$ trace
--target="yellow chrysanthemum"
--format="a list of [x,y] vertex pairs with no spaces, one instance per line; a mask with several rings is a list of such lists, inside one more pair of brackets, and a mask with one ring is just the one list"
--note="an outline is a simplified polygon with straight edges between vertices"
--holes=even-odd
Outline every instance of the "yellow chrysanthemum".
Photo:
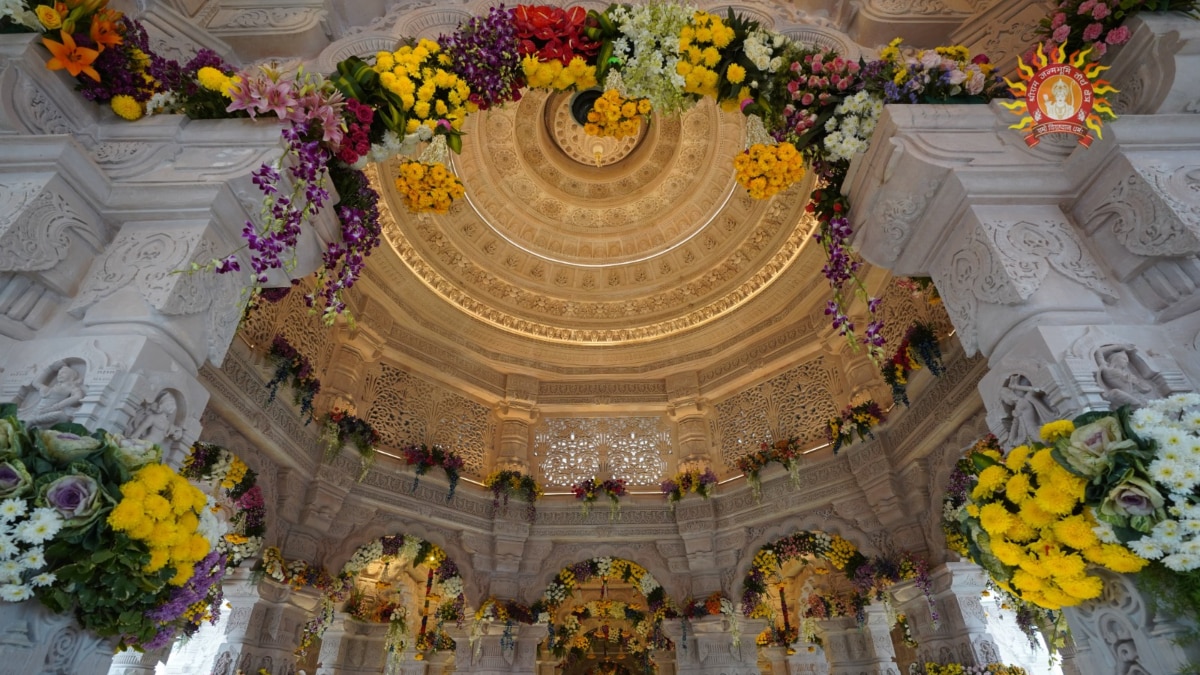
[[1062,543],[1075,549],[1083,550],[1094,546],[1100,542],[1093,531],[1094,523],[1090,522],[1084,515],[1072,515],[1057,521],[1051,527],[1056,538]]
[[1075,429],[1073,422],[1069,420],[1059,420],[1043,425],[1040,430],[1040,436],[1045,443],[1053,443],[1060,438],[1068,438]]
[[991,542],[992,553],[1003,563],[1010,566],[1018,566],[1025,556],[1023,547],[1001,539],[993,539]]
[[108,523],[114,530],[126,532],[135,528],[145,519],[144,506],[140,499],[127,498],[117,504],[109,514]]
[[1055,519],[1055,515],[1040,505],[1034,500],[1027,500],[1020,506],[1019,517],[1033,528],[1038,529],[1047,527],[1053,523]]
[[1019,517],[1014,517],[1012,524],[1005,533],[1006,537],[1015,542],[1025,543],[1038,538],[1039,532]]
[[997,536],[1001,535],[1010,528],[1013,523],[1013,516],[1007,510],[1003,504],[996,502],[992,502],[984,505],[980,508],[980,524],[987,533],[993,536]]
[[1058,515],[1065,515],[1071,513],[1080,502],[1077,498],[1051,484],[1039,487],[1035,492],[1033,498],[1037,505],[1047,512]]
[[731,63],[726,70],[726,79],[733,84],[740,84],[744,81],[746,73],[745,68],[744,68],[736,63]]
[[1062,591],[1076,600],[1086,600],[1099,597],[1103,590],[1103,582],[1099,577],[1091,575],[1080,575],[1076,577],[1056,580]]
[[110,106],[115,113],[122,118],[131,121],[139,119],[144,115],[142,104],[129,95],[121,94],[113,97],[110,101]]
[[1040,476],[1045,474],[1055,468],[1060,468],[1056,461],[1053,457],[1049,448],[1044,448],[1037,451],[1029,458],[1028,463],[1031,469]]
[[1009,470],[1016,472],[1022,468],[1029,457],[1031,450],[1028,445],[1020,445],[1009,451],[1004,460],[1005,464]]
[[1002,465],[997,464],[988,467],[981,471],[978,477],[977,483],[972,492],[972,498],[976,500],[989,497],[1005,485],[1010,475],[1009,471]]
[[1015,504],[1019,505],[1023,503],[1032,496],[1033,488],[1030,478],[1026,473],[1014,473],[1008,479],[1005,485],[1004,492],[1006,498]]

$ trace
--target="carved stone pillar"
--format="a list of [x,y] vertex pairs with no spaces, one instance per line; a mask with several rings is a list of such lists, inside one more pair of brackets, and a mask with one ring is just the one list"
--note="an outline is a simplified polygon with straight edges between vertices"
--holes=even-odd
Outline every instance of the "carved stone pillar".
[[715,458],[712,453],[713,445],[708,423],[708,412],[705,401],[701,398],[698,375],[695,371],[668,375],[666,382],[671,416],[677,425],[676,444],[680,470],[695,468],[702,470],[713,466]]
[[374,674],[384,672],[387,659],[386,638],[389,626],[381,623],[369,623],[356,620],[338,611],[332,624],[326,631],[322,638],[319,660],[320,665],[315,675],[335,675]]
[[71,615],[54,614],[34,599],[17,604],[0,601],[0,671],[8,673],[106,673],[113,659],[114,639],[101,639],[82,629]]
[[1171,616],[1155,611],[1136,588],[1129,577],[1100,569],[1092,571],[1105,579],[1104,591],[1100,598],[1068,609],[1066,613],[1075,645],[1073,660],[1075,668],[1082,673],[1180,673],[1186,664],[1200,662],[1200,644],[1184,641],[1183,637],[1187,629]]
[[223,582],[229,616],[224,636],[212,671],[214,675],[233,675],[238,668],[250,673],[264,667],[272,675],[291,674],[295,658],[294,651],[298,646],[304,626],[318,608],[319,598],[314,590],[295,591],[268,578],[262,580],[256,585],[251,583],[243,572],[234,579]]
[[502,470],[515,470],[528,474],[530,470],[530,428],[537,416],[536,406],[538,389],[538,381],[533,377],[512,374],[507,376],[505,398],[497,407],[496,412],[500,421],[499,446],[495,468]]
[[526,518],[524,502],[513,501],[504,509],[497,513],[493,521],[493,567],[489,579],[488,594],[500,597],[520,597],[523,593],[518,576],[531,528]]
[[677,526],[686,553],[688,570],[691,581],[691,596],[702,597],[721,590],[721,571],[717,561],[718,553],[714,534],[716,530],[716,517],[715,504],[710,500],[694,498],[679,504],[674,511]]
[[761,668],[765,675],[769,672],[770,675],[788,675],[787,670],[787,655],[788,648],[780,646],[760,647],[758,651],[759,654],[760,664],[766,666]]
[[937,626],[933,624],[927,597],[911,580],[893,586],[892,593],[898,605],[897,610],[907,616],[914,640],[918,642],[918,663],[933,662],[939,663],[958,662],[969,664],[985,664],[1000,661],[995,643],[989,631],[988,621],[980,598],[986,582],[986,574],[982,568],[967,562],[947,562],[930,573],[938,621]]
[[[1103,127],[1103,137],[1089,148],[1052,138],[1031,149],[1008,126],[1018,119],[999,106],[888,106],[863,161],[856,161],[846,185],[861,252],[871,262],[901,274],[933,277],[966,352],[987,355],[990,371],[979,384],[991,428],[1008,447],[1037,436],[1041,423],[1091,410],[1115,408],[1198,388],[1200,367],[1195,336],[1200,311],[1200,193],[1195,188],[1200,162],[1200,117],[1194,115],[1199,28],[1181,15],[1143,15],[1129,22],[1134,39],[1112,54],[1112,80],[1125,93],[1112,97],[1123,116]],[[1154,626],[1097,622],[1110,605],[1098,601],[1066,613],[1098,637],[1077,649],[1081,671],[1100,674],[1129,672],[1130,664],[1150,653],[1172,659],[1176,649],[1165,636],[1183,630],[1162,616]],[[1128,580],[1121,580],[1104,598],[1140,607],[1145,604]]]
[[114,655],[112,665],[108,671],[108,675],[154,675],[160,662],[166,662],[172,651],[172,647],[168,646],[162,649],[151,652],[139,652],[132,650],[127,650]]
[[663,624],[663,630],[676,646],[676,672],[680,675],[759,675],[757,648],[754,644],[754,636],[764,628],[763,620],[740,620],[737,644],[735,644],[731,623],[722,617],[711,616],[689,622],[688,633],[684,641],[682,620],[666,620]]
[[788,675],[830,675],[830,665],[823,648],[817,644],[799,643],[794,646],[792,654],[787,657]]
[[833,675],[859,675],[863,673],[874,675],[899,675],[885,610],[882,605],[872,605],[867,608],[867,623],[860,627],[854,617],[841,617],[817,621],[823,635],[830,666],[829,672]]
[[[454,655],[454,672],[482,675],[497,675],[501,673],[525,673],[532,675],[548,665],[538,658],[538,643],[547,636],[545,626],[517,624],[512,627],[509,641],[504,639],[504,624],[492,624],[484,627],[484,632],[473,646],[463,630],[458,632],[464,634],[461,638],[453,632],[457,646]],[[555,662],[550,662],[551,673]],[[432,672],[428,675],[439,675]]]

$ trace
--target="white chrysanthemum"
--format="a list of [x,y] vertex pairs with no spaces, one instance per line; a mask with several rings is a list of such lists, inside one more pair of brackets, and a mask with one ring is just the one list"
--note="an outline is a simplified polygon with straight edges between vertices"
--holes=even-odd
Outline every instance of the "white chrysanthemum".
[[43,587],[51,585],[56,581],[56,576],[52,573],[46,572],[34,576],[30,580],[30,584],[35,587]]
[[216,546],[230,529],[228,523],[217,517],[213,510],[214,502],[210,495],[207,500],[206,505],[201,511],[197,528],[197,533],[204,537],[209,543],[211,547]]
[[32,597],[32,592],[28,585],[20,584],[5,584],[0,586],[0,600],[11,602],[20,602],[28,599]]
[[26,514],[28,507],[25,500],[17,498],[9,498],[0,503],[0,523],[7,523]]
[[18,559],[9,559],[11,560],[0,561],[0,574],[7,578],[19,578],[20,573],[26,569],[22,562]]
[[1114,530],[1110,524],[1104,521],[1098,521],[1097,525],[1093,527],[1093,532],[1097,537],[1101,541],[1105,543],[1118,543],[1118,539]]
[[639,587],[643,595],[648,595],[661,586],[659,584],[648,572],[641,577],[639,581]]
[[462,578],[458,576],[454,576],[444,580],[440,583],[444,597],[455,598],[462,594],[463,588],[463,583]]
[[1182,536],[1179,523],[1172,520],[1164,520],[1155,525],[1151,533],[1154,538],[1163,543],[1168,543],[1173,544],[1179,542]]
[[1165,566],[1175,571],[1182,572],[1193,570],[1200,565],[1200,557],[1185,553],[1177,553],[1165,557],[1162,561]]
[[0,537],[0,560],[6,560],[19,554],[20,549],[13,537],[9,536]]
[[27,551],[19,560],[24,567],[29,570],[37,569],[43,567],[46,563],[43,549],[40,547],[35,547]]
[[1141,557],[1150,560],[1158,559],[1164,555],[1163,545],[1155,539],[1151,537],[1144,537],[1138,540],[1130,541],[1127,545],[1128,548]]
[[601,577],[607,577],[611,572],[613,559],[610,557],[596,557],[597,571],[597,575]]
[[31,518],[20,525],[17,529],[17,535],[20,540],[26,543],[33,544],[41,544],[53,538],[61,527],[61,521],[56,522],[45,519]]

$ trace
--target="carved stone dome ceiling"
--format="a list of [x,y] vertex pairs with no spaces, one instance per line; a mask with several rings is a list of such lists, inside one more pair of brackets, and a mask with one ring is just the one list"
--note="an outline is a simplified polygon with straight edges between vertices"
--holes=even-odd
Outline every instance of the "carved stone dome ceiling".
[[812,182],[805,181],[771,201],[752,200],[736,183],[731,159],[744,148],[744,119],[707,101],[680,116],[656,116],[637,138],[620,143],[586,136],[569,115],[570,95],[530,90],[520,101],[469,117],[463,153],[453,158],[454,171],[462,178],[467,194],[444,215],[411,215],[394,189],[396,164],[379,165],[375,174],[389,208],[384,220],[386,245],[394,254],[393,264],[384,266],[395,296],[395,275],[420,282],[422,290],[403,299],[409,313],[442,337],[450,330],[480,351],[499,349],[537,354],[539,365],[583,366],[578,347],[604,347],[602,363],[616,369],[645,366],[648,353],[712,351],[715,335],[744,337],[764,319],[824,300],[815,281],[821,252],[809,243],[814,223],[803,211]]

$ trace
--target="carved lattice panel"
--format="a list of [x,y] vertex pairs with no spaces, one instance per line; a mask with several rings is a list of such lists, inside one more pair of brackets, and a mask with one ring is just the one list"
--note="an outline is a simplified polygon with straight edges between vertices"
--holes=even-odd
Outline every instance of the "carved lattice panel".
[[840,412],[833,401],[833,375],[825,365],[823,357],[800,365],[765,382],[717,404],[714,436],[721,449],[721,456],[727,466],[734,466],[738,458],[758,449],[762,443],[795,436],[805,443],[816,445],[824,440],[824,431],[827,420]]
[[658,484],[666,472],[666,457],[672,453],[673,442],[670,427],[659,417],[636,418],[547,418],[535,432],[533,454],[546,485],[569,486],[591,477],[624,479],[631,486]]
[[259,301],[258,306],[246,315],[241,322],[238,329],[239,334],[251,348],[266,348],[276,333],[275,327],[277,323],[282,309],[281,304]]
[[892,282],[884,291],[881,309],[884,325],[883,334],[887,342],[885,349],[889,355],[894,352],[908,329],[914,321],[921,321],[931,326],[940,338],[952,332],[953,327],[942,303],[931,304],[922,293],[915,293]]
[[287,297],[279,303],[282,307],[281,312],[283,320],[277,323],[277,331],[285,336],[293,347],[310,360],[319,378],[331,358],[334,345],[331,339],[331,329],[323,323],[319,314],[314,314],[304,301],[304,295],[312,290],[311,282],[294,287]]
[[381,363],[364,381],[363,402],[366,418],[379,432],[385,447],[397,448],[412,444],[435,444],[455,451],[463,457],[465,472],[478,476],[483,474],[486,449],[490,447],[494,432],[488,408],[407,372]]

